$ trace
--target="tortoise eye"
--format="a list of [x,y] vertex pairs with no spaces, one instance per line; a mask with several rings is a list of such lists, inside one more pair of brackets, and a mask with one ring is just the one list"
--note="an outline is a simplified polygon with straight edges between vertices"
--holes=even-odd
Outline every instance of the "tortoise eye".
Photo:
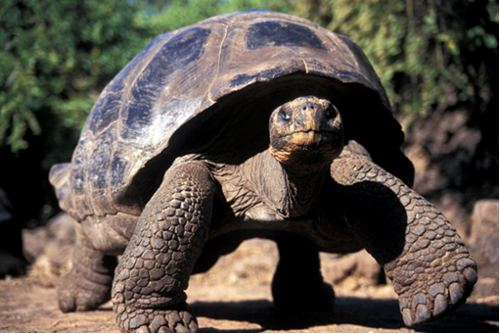
[[330,119],[336,116],[337,112],[336,108],[331,105],[330,105],[324,110],[324,114],[326,118]]
[[284,108],[282,108],[281,110],[280,108],[279,114],[278,114],[281,119],[287,122],[291,120],[291,115],[289,111]]

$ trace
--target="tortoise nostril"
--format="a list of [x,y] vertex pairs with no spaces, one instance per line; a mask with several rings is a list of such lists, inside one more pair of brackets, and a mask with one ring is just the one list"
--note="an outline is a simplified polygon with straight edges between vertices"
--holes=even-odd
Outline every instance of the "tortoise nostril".
[[311,103],[308,103],[306,104],[302,107],[303,112],[304,111],[305,111],[309,109],[309,110],[314,111],[316,107],[315,105]]

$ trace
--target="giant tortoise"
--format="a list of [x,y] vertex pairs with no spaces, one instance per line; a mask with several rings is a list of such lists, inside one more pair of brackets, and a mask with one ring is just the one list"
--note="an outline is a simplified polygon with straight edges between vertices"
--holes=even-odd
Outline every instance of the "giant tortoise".
[[404,137],[379,79],[362,51],[347,37],[332,33],[304,19],[271,11],[253,10],[217,16],[153,39],[104,89],[87,120],[70,163],[54,165],[49,175],[61,207],[79,222],[72,269],[56,286],[62,312],[94,309],[111,298],[121,331],[195,331],[198,323],[187,303],[185,291],[191,274],[208,270],[220,256],[234,250],[245,238],[262,237],[276,241],[280,258],[272,284],[273,302],[283,310],[331,311],[335,292],[322,278],[318,252],[350,253],[364,248],[382,265],[398,296],[404,324],[411,326],[436,320],[465,301],[477,279],[476,265],[455,229],[433,205],[412,190],[413,166],[400,150]]

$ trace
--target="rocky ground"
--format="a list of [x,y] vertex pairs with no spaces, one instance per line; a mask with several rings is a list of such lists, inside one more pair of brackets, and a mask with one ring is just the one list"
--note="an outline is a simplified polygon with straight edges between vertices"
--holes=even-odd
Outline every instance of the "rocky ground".
[[[364,252],[341,257],[329,254],[321,254],[323,273],[326,280],[334,285],[337,296],[335,314],[315,313],[284,313],[275,308],[271,300],[270,283],[277,260],[277,251],[273,242],[260,239],[253,239],[243,243],[236,252],[222,258],[215,267],[206,273],[193,276],[188,290],[189,300],[198,318],[201,332],[407,332],[498,332],[498,278],[480,277],[477,292],[453,314],[437,323],[415,328],[405,328],[400,315],[396,297],[390,286],[380,281],[379,266]],[[47,227],[23,233],[28,257],[37,257],[28,275],[20,278],[8,278],[0,281],[0,332],[117,332],[110,303],[104,305],[97,311],[64,314],[59,311],[54,286],[60,274],[68,269],[69,248],[73,241],[69,228],[72,222],[67,216],[60,216]],[[498,202],[496,202],[496,213],[498,217]]]

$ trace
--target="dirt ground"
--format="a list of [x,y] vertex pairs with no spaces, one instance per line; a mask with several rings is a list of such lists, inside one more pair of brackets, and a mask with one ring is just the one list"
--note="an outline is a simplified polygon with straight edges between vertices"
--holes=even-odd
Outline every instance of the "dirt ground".
[[[270,283],[277,260],[277,252],[273,242],[255,239],[243,243],[237,251],[223,258],[207,273],[193,276],[188,291],[189,301],[198,317],[200,332],[238,332],[242,333],[277,332],[285,333],[300,332],[379,332],[499,332],[498,296],[482,298],[472,298],[451,315],[437,323],[416,328],[405,328],[401,318],[395,294],[389,285],[376,285],[361,277],[351,276],[334,285],[337,296],[335,314],[315,313],[284,313],[275,308],[271,300]],[[110,303],[105,304],[97,311],[64,314],[59,311],[54,287],[55,279],[34,268],[29,275],[19,278],[10,278],[0,281],[0,332],[118,332]],[[329,272],[331,255],[321,254],[325,280],[332,282]]]

